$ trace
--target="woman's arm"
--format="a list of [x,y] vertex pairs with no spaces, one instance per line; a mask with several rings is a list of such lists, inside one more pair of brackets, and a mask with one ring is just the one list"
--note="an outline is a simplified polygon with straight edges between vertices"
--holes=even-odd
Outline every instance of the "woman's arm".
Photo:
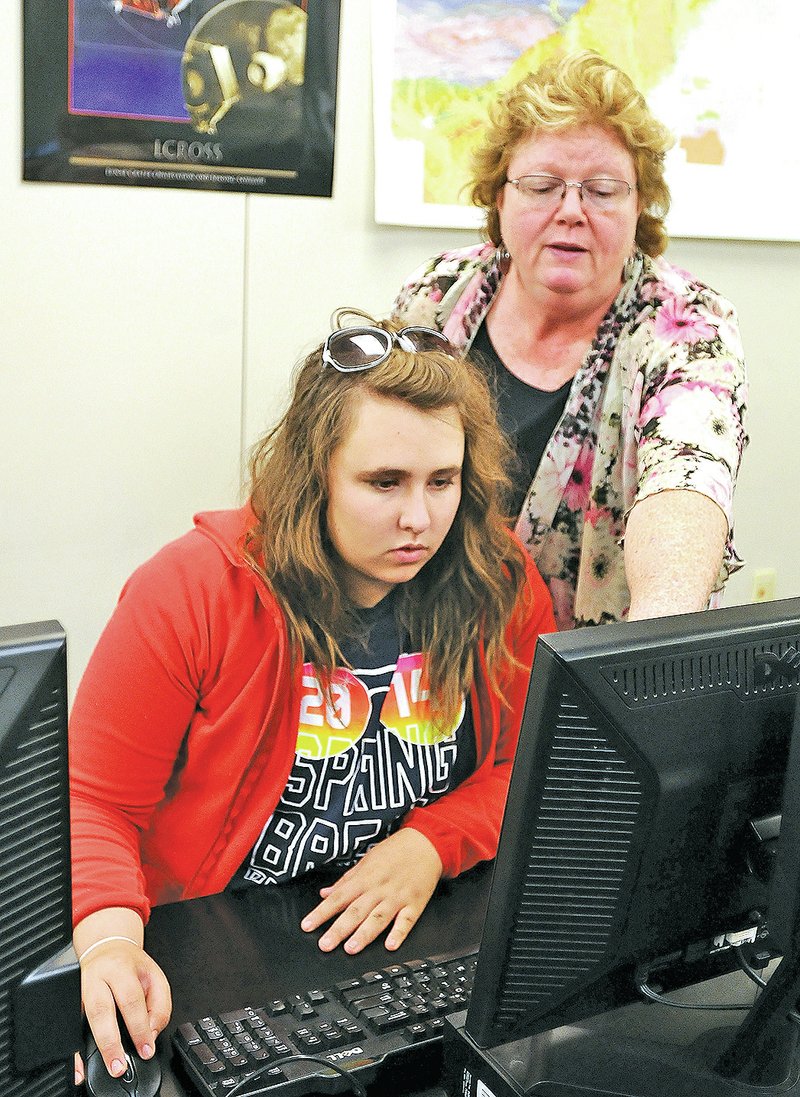
[[707,496],[691,490],[668,490],[648,497],[636,503],[630,513],[626,527],[624,553],[626,575],[631,597],[629,620],[636,620],[702,610],[706,607],[717,582],[725,551],[728,526],[726,516],[717,504]]
[[647,354],[635,432],[635,451],[626,456],[636,464],[637,490],[625,529],[625,568],[632,599],[630,617],[639,618],[706,608],[711,591],[719,591],[730,574],[742,566],[733,547],[733,493],[747,437],[745,427],[747,391],[746,369],[735,310],[723,296],[672,271],[663,282],[651,286],[652,313],[643,347]]
[[205,592],[187,583],[182,549],[169,546],[132,574],[94,651],[77,690],[70,718],[70,782],[73,860],[73,908],[76,923],[98,909],[125,907],[137,911],[145,923],[149,915],[139,844],[173,774],[188,729],[199,703],[208,650],[203,641]]
[[[155,1054],[155,1039],[168,1022],[171,1014],[171,993],[166,977],[158,965],[143,950],[144,925],[138,913],[126,908],[106,908],[89,915],[74,927],[73,943],[80,961],[82,999],[86,1017],[109,1073],[116,1077],[122,1075],[126,1069],[116,1012],[118,1008],[130,1036],[141,1057],[148,1060]],[[76,1083],[83,1081],[83,1066],[78,1057],[76,1061]]]
[[143,1059],[153,1055],[155,1035],[167,1024],[171,1010],[169,985],[162,971],[143,950],[144,924],[149,913],[140,850],[141,836],[174,770],[180,746],[198,701],[197,628],[180,618],[180,573],[170,563],[173,550],[168,548],[137,571],[127,583],[118,604],[93,653],[79,687],[70,717],[70,775],[74,924],[73,942],[80,961],[83,1007],[103,1059],[111,1075],[124,1074],[125,1060],[117,1019],[117,1009]]

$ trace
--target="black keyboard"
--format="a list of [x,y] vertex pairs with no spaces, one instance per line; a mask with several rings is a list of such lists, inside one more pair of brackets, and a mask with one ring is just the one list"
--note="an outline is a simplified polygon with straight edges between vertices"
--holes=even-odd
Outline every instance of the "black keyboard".
[[[363,1087],[381,1079],[381,1092],[390,1091],[389,1079],[402,1067],[402,1089],[417,1089],[437,1083],[440,1066],[444,1015],[467,1008],[476,964],[476,953],[456,956],[452,954],[390,965],[341,982],[328,989],[311,989],[257,1006],[248,1006],[180,1025],[172,1037],[173,1049],[184,1074],[202,1097],[248,1097],[260,1093],[273,1097],[352,1092],[351,1074]],[[301,1056],[315,1056],[318,1062]]]

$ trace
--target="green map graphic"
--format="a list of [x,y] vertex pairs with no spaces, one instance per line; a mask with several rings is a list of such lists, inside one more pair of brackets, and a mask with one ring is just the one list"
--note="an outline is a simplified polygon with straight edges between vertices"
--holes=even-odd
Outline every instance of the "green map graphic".
[[[521,54],[502,77],[476,87],[456,84],[433,77],[394,80],[392,87],[392,131],[395,139],[419,141],[424,151],[424,203],[469,205],[465,189],[469,178],[471,157],[483,130],[489,103],[501,92],[555,53],[577,49],[593,49],[626,72],[645,96],[673,69],[685,39],[700,21],[704,11],[715,0],[590,0],[573,15],[567,18],[558,29]],[[697,157],[717,163],[723,153],[709,117],[709,140],[698,146]]]

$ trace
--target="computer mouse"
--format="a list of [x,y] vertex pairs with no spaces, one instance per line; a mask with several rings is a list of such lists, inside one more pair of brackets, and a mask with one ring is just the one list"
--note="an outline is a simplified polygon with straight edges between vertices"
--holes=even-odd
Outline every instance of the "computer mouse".
[[143,1060],[136,1050],[123,1022],[118,1015],[118,1022],[120,1029],[126,1062],[126,1069],[123,1075],[116,1077],[109,1074],[90,1030],[87,1030],[87,1035],[84,1054],[86,1093],[92,1097],[155,1097],[160,1092],[162,1076],[160,1065],[157,1056],[149,1060]]

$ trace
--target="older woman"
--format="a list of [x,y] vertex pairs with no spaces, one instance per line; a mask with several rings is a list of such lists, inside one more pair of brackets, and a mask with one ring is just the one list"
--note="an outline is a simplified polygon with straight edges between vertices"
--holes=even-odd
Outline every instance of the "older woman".
[[552,592],[559,628],[696,610],[716,601],[729,574],[740,566],[732,540],[732,495],[746,436],[743,421],[746,386],[742,350],[734,309],[721,295],[660,257],[667,244],[663,220],[670,201],[662,166],[671,139],[626,75],[591,52],[555,59],[518,83],[494,105],[485,139],[476,156],[471,199],[486,211],[486,243],[439,255],[415,272],[394,303],[396,320],[436,326],[484,366],[496,387],[501,420],[518,452],[517,490],[511,501],[519,532]]

